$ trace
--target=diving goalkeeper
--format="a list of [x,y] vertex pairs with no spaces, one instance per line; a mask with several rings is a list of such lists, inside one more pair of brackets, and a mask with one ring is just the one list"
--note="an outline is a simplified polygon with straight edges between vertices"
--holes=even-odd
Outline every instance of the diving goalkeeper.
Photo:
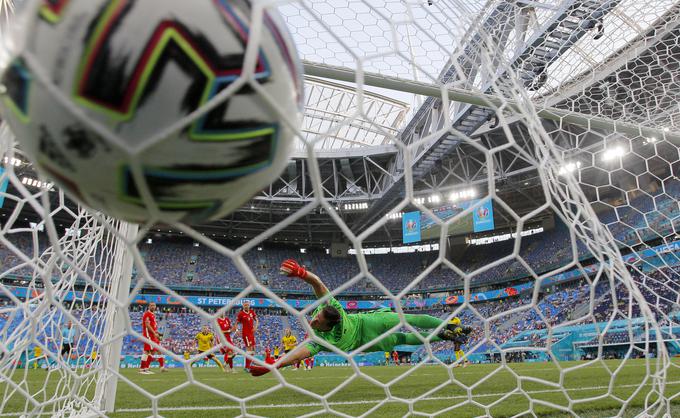
[[[317,336],[343,351],[351,351],[377,338],[400,323],[400,318],[398,314],[387,309],[358,314],[347,314],[337,300],[331,297],[314,311],[310,325]],[[317,298],[322,298],[330,292],[320,278],[300,265],[295,261],[290,259],[284,261],[279,270],[287,276],[299,278],[311,285]],[[393,333],[378,340],[363,351],[368,352],[379,351],[390,352],[398,345],[422,345],[422,340],[415,333]],[[277,368],[299,363],[303,359],[313,356],[325,348],[313,341],[284,357],[281,361],[276,363]],[[444,321],[433,316],[422,314],[405,314],[404,319],[410,325],[423,329],[434,329],[440,326]],[[456,335],[449,327],[445,327],[434,337],[429,341],[456,341]],[[260,376],[271,370],[261,366],[252,366],[250,370],[253,376]],[[422,337],[428,337],[428,333],[422,332]]]

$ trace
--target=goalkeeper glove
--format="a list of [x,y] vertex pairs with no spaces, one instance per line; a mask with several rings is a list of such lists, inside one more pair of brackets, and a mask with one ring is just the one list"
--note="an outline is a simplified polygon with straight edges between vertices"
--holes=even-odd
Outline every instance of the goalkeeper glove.
[[292,259],[287,259],[281,264],[280,268],[280,272],[290,277],[306,278],[307,272],[305,268]]
[[[251,365],[250,368],[250,372],[253,377],[258,377],[268,373],[271,371],[269,368],[257,365]],[[279,369],[279,366],[275,367]]]

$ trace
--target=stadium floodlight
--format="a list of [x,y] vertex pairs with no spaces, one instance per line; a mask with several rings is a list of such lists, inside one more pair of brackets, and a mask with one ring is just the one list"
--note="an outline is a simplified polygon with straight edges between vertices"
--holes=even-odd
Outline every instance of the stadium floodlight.
[[26,185],[50,191],[53,189],[53,184],[48,182],[43,181],[28,177],[23,177],[21,182]]
[[575,162],[569,162],[565,164],[559,169],[558,174],[562,175],[566,175],[568,173],[574,172],[582,166],[582,164],[579,160]]
[[368,208],[368,203],[366,202],[363,202],[359,203],[347,203],[343,205],[343,209],[347,211],[350,210],[364,210]]
[[2,160],[6,163],[4,164],[10,164],[16,167],[20,167],[23,163],[21,159],[15,157],[9,158],[11,157],[6,157]]
[[428,202],[431,203],[435,204],[440,203],[441,199],[441,196],[438,194],[434,194],[428,197]]
[[613,147],[606,149],[602,154],[601,160],[606,162],[611,161],[615,159],[623,157],[625,154],[625,149],[621,146],[613,146]]
[[390,220],[394,220],[401,219],[403,215],[403,212],[399,212],[397,213],[389,213],[385,215],[386,218]]
[[477,191],[473,188],[468,188],[470,189],[465,189],[458,191],[453,192],[449,194],[449,201],[451,202],[455,202],[459,200],[465,200],[470,199],[476,197],[477,193]]

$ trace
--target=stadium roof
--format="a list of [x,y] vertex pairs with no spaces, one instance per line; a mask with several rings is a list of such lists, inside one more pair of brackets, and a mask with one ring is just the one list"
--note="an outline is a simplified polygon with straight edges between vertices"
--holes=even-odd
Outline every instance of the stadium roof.
[[[534,36],[541,36],[546,22],[563,7],[588,3],[574,0],[502,1],[434,0],[429,8],[426,1],[409,3],[402,0],[377,0],[369,2],[354,0],[308,0],[278,6],[288,24],[303,60],[436,85],[453,60],[465,56],[465,46],[475,42],[473,28],[499,7],[522,4],[529,10],[527,32],[512,31],[506,45],[515,45],[517,35],[527,43]],[[439,110],[435,99],[368,86],[363,91],[363,107],[359,107],[355,84],[306,76],[305,116],[302,128],[305,140],[313,142],[317,155],[318,172],[321,177],[321,193],[333,203],[353,232],[358,232],[375,220],[364,216],[383,217],[402,197],[396,184],[403,172],[392,138],[406,140],[426,136]],[[589,30],[547,67],[547,81],[533,93],[537,101],[545,99],[549,106],[557,106],[574,96],[598,99],[586,89],[600,87],[621,65],[638,60],[640,54],[659,43],[656,38],[664,29],[675,39],[679,38],[673,27],[660,20],[673,7],[680,9],[680,3],[669,0],[648,1],[612,0],[617,6],[604,18],[604,36],[595,40],[596,31]],[[498,179],[497,192],[519,215],[533,210],[544,194],[533,165],[511,150],[498,154],[494,174],[486,173],[481,152],[471,145],[446,138],[436,139],[418,149],[419,160],[411,164],[424,174],[413,185],[417,198],[436,191],[443,193],[463,187],[479,186],[482,194],[490,174]],[[295,158],[272,186],[229,217],[205,227],[204,232],[250,238],[279,222],[316,198],[306,155],[304,144],[298,143]],[[319,207],[280,233],[283,239],[318,239],[329,243],[343,234],[328,213]],[[485,123],[476,126],[470,135],[488,148],[505,143],[507,132],[493,127],[487,118]],[[586,136],[577,125],[563,128],[566,142],[598,146],[604,135]],[[378,241],[400,236],[400,222],[394,222],[370,238]],[[652,102],[648,107],[659,121],[670,119]],[[517,139],[525,137],[521,124],[508,120]],[[14,169],[21,176],[36,177],[27,164]],[[354,202],[369,203],[370,208],[364,212],[350,209]],[[455,143],[445,152],[439,152],[436,146],[442,142]],[[531,148],[531,140],[517,142],[520,147]],[[505,57],[512,60],[514,49],[509,46]],[[660,31],[643,36],[652,25]],[[673,50],[659,56],[675,59]],[[4,211],[9,212],[12,202],[7,202]],[[514,16],[506,14],[505,18],[514,23]],[[34,219],[34,214],[26,213],[27,220]],[[650,95],[656,94],[654,90],[644,87]]]
[[[303,60],[411,80],[435,83],[449,65],[452,54],[464,54],[463,48],[473,30],[501,1],[477,1],[434,2],[429,6],[396,0],[379,0],[369,3],[353,0],[311,0],[303,3],[293,2],[280,6],[279,10],[287,23]],[[390,136],[396,135],[418,108],[423,99],[412,94],[366,87],[363,116],[352,118],[358,110],[354,84],[333,83],[317,78],[307,78],[305,116],[302,129],[306,140],[313,141],[316,151],[334,151],[391,145]],[[547,68],[547,81],[533,93],[535,97],[564,97],[570,93],[562,90],[579,81],[583,75],[596,71],[635,39],[646,33],[653,24],[677,3],[672,0],[642,2],[635,0],[622,0],[603,18],[603,36],[583,36],[565,53]],[[507,45],[519,45],[535,36],[540,36],[545,24],[560,9],[571,3],[560,0],[517,1],[525,8],[526,32],[512,31]],[[511,62],[517,49],[507,48],[505,58]],[[296,156],[304,157],[304,143],[298,142]],[[478,87],[482,80],[475,80]]]
[[[307,143],[314,144],[315,150],[335,150],[351,148],[362,148],[378,146],[392,146],[391,138],[395,136],[404,121],[409,108],[408,104],[368,91],[364,92],[363,109],[359,108],[355,88],[321,79],[305,77],[305,104],[302,128]],[[300,154],[304,153],[305,145],[301,140],[296,147]]]

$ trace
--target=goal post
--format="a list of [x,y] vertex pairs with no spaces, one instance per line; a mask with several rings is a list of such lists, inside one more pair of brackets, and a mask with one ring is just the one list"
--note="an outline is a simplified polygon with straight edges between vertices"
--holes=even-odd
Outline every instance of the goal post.
[[117,248],[112,275],[114,278],[119,277],[117,281],[112,282],[105,320],[105,326],[103,335],[104,339],[102,346],[102,375],[96,387],[95,400],[101,402],[100,409],[110,413],[114,412],[116,398],[119,369],[126,323],[129,309],[127,302],[129,298],[133,266],[133,257],[128,248],[137,238],[139,230],[138,225],[121,222],[117,222],[119,226],[118,231],[120,237],[117,241]]

